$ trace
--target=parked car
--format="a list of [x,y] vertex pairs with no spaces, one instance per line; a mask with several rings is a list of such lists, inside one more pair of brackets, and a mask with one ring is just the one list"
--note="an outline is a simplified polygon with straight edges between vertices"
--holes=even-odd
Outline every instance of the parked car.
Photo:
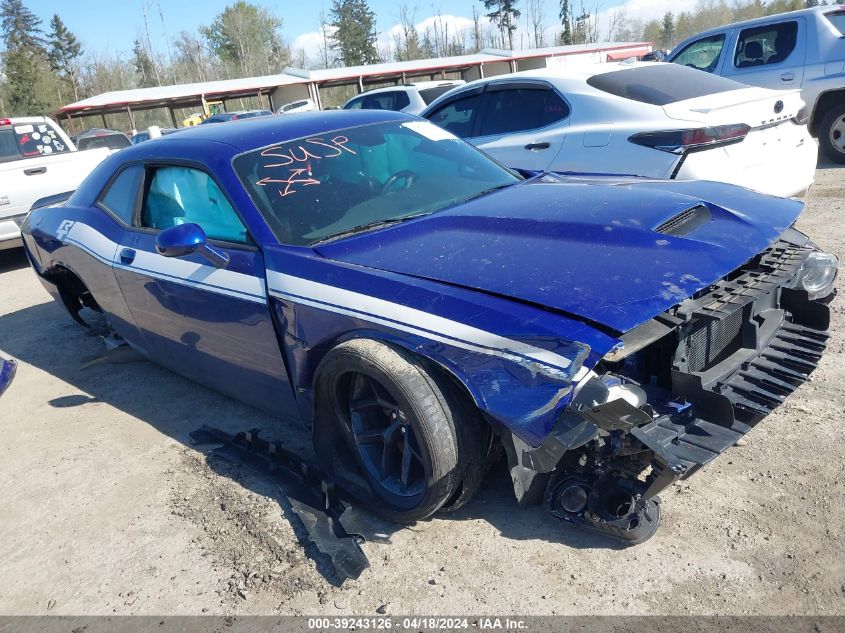
[[836,4],[758,18],[709,30],[684,40],[672,52],[669,61],[726,77],[747,84],[770,88],[800,88],[802,97],[807,105],[810,132],[817,137],[824,154],[834,162],[845,163],[845,5]]
[[443,94],[456,87],[467,83],[462,80],[445,80],[439,81],[421,82],[372,90],[352,98],[344,104],[343,109],[376,109],[398,111],[414,114],[418,114],[425,109],[427,105]]
[[101,128],[92,128],[80,134],[73,136],[72,139],[78,150],[83,151],[93,149],[107,148],[110,152],[115,152],[130,146],[131,142],[128,136],[121,132],[116,130]]
[[697,71],[672,64],[621,62],[571,68],[534,70],[476,81],[450,92],[431,104],[421,116],[469,141],[509,167],[536,170],[634,175],[653,178],[686,180],[699,179],[732,183],[779,196],[796,196],[805,193],[814,180],[818,149],[801,118],[803,103],[797,91],[786,92],[747,87],[724,78],[704,75]]
[[280,115],[297,113],[301,112],[314,111],[318,109],[316,105],[312,99],[308,98],[286,103],[277,110],[276,114]]
[[17,118],[0,118],[0,250],[19,247],[21,243],[19,226],[35,200],[48,196],[72,192],[79,184],[109,153],[103,149],[79,154],[72,141],[53,120],[43,117],[21,117]]
[[316,454],[342,490],[391,520],[410,522],[466,504],[477,490],[486,470],[492,435],[504,446],[517,496],[523,505],[542,501],[559,518],[637,543],[654,533],[661,513],[655,494],[716,458],[782,402],[812,372],[824,351],[838,261],[792,227],[804,204],[718,183],[516,174],[440,128],[405,113],[342,110],[269,118],[228,126],[201,126],[125,150],[103,162],[62,208],[34,209],[24,223],[25,246],[40,281],[74,318],[84,322],[81,307],[102,311],[116,333],[148,358],[219,391],[280,415],[299,415],[310,426]]
[[203,120],[201,124],[210,124],[247,119],[256,117],[271,116],[274,114],[269,110],[243,110],[245,111],[227,112],[219,113],[211,116]]
[[[150,132],[146,129],[135,134],[130,138],[131,144],[136,145],[136,144],[150,140]],[[179,131],[180,128],[160,128],[161,135],[165,135],[173,133]]]

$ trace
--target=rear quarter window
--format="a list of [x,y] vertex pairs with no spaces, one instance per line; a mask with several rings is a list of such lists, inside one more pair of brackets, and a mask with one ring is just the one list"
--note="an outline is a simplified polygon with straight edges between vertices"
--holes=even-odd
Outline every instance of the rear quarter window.
[[746,88],[743,84],[718,76],[674,64],[658,64],[594,75],[587,80],[588,85],[601,91],[620,97],[648,104],[661,106],[676,102],[728,91]]
[[826,19],[831,23],[841,36],[845,36],[845,11],[838,11],[825,14]]
[[112,182],[99,203],[128,225],[132,224],[133,216],[140,184],[144,173],[144,167],[137,165],[126,169]]

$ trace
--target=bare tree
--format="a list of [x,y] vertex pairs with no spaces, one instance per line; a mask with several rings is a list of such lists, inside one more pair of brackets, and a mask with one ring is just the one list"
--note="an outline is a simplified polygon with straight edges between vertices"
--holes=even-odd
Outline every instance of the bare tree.
[[527,19],[530,23],[531,32],[533,36],[533,44],[536,49],[545,46],[543,25],[545,17],[544,13],[543,0],[529,0],[527,11]]
[[158,0],[156,0],[156,5],[162,27],[162,31],[164,36],[167,53],[169,69],[171,74],[171,80],[176,84],[177,79],[174,73],[174,60],[172,52],[170,39],[168,34],[161,4]]
[[330,59],[329,57],[331,46],[329,42],[330,35],[328,31],[330,25],[329,22],[328,17],[322,5],[321,6],[319,15],[320,25],[320,34],[322,41],[320,49],[322,59],[321,60],[323,68],[328,68],[330,63]]
[[157,63],[156,63],[154,51],[152,44],[149,25],[148,13],[150,6],[148,2],[144,1],[142,5],[143,18],[146,38],[147,50],[148,54],[153,61],[153,67],[155,79],[158,86],[162,85]]
[[472,9],[473,19],[473,52],[479,52],[483,47],[483,32],[481,22],[481,17],[474,5]]
[[624,41],[628,39],[628,18],[626,8],[624,6],[614,9],[610,14],[607,35],[608,41]]

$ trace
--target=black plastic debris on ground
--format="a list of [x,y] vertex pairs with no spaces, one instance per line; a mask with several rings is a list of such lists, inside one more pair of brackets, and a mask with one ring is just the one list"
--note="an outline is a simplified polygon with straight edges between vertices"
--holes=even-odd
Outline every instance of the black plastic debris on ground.
[[346,501],[351,497],[329,480],[321,470],[282,447],[279,442],[270,442],[260,438],[258,429],[232,435],[215,427],[204,426],[189,434],[195,444],[222,444],[211,453],[233,462],[246,465],[260,473],[273,476],[308,534],[309,538],[320,552],[330,558],[340,580],[356,579],[370,564],[359,544],[366,540],[389,543],[389,527],[380,520]]

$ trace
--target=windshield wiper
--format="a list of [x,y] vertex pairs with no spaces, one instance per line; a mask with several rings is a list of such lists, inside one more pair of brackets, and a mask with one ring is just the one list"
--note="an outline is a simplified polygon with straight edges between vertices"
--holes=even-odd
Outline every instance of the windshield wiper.
[[510,187],[518,183],[506,183],[497,185],[481,191],[477,193],[457,201],[457,204],[463,204],[472,200],[474,200],[498,190]]
[[312,243],[311,246],[316,246],[354,235],[370,231],[405,222],[414,219],[426,216],[431,214],[431,211],[422,213],[389,219],[379,220],[354,227],[341,232],[330,235]]

